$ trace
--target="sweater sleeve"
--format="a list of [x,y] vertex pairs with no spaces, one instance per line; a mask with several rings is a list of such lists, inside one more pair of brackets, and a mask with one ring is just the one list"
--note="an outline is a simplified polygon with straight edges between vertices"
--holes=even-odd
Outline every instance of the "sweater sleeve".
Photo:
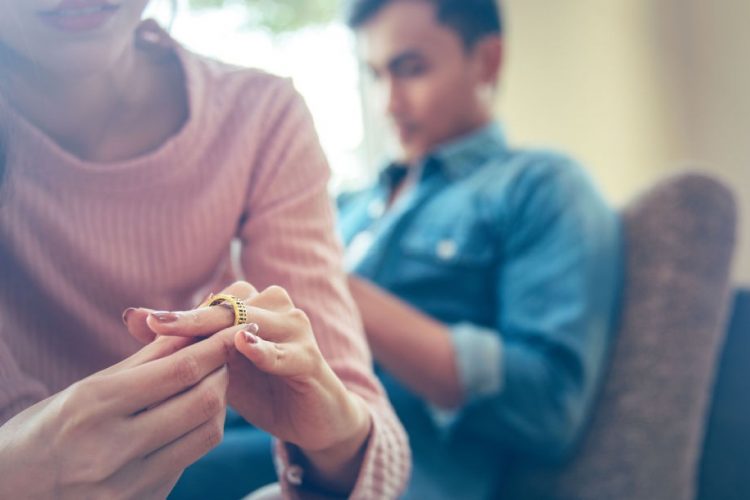
[[18,365],[6,343],[0,335],[0,426],[4,424],[14,416],[29,407],[48,396],[49,392],[43,384],[23,372]]
[[[410,469],[410,457],[406,435],[372,369],[371,357],[357,310],[346,283],[342,248],[335,232],[335,213],[327,191],[329,170],[306,105],[290,84],[285,82],[275,98],[275,108],[270,114],[263,152],[249,185],[247,211],[240,229],[242,270],[249,281],[260,290],[271,285],[279,285],[288,290],[296,305],[307,313],[324,357],[346,387],[365,401],[372,417],[373,427],[362,467],[351,498],[396,498],[404,488]],[[289,471],[298,469],[289,459],[282,446],[277,446],[277,466],[285,496],[296,496],[299,481],[289,481]]]

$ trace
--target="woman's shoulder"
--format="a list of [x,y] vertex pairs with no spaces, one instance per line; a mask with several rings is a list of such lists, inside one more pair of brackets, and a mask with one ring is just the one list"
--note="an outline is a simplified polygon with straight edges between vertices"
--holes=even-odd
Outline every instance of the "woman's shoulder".
[[181,49],[181,57],[188,87],[205,105],[222,107],[226,112],[248,112],[250,107],[255,110],[259,108],[287,106],[292,102],[299,101],[300,97],[291,80],[256,68],[237,66]]
[[149,52],[157,64],[178,64],[182,73],[182,82],[185,86],[191,122],[197,122],[203,127],[220,128],[227,120],[249,124],[266,121],[290,108],[302,109],[305,104],[290,79],[278,76],[259,69],[234,65],[194,52],[183,45],[153,20],[146,20],[139,25],[136,35],[136,44],[143,50]]
[[227,136],[238,138],[247,148],[249,138],[256,142],[265,144],[283,138],[295,137],[301,141],[315,137],[310,112],[305,101],[295,87],[291,79],[274,75],[259,69],[236,66],[184,51],[182,55],[191,109],[192,119],[199,123],[201,131],[210,131],[226,140]]
[[291,81],[287,78],[275,75],[257,68],[239,66],[220,61],[216,59],[196,54],[191,52],[187,52],[187,58],[193,59],[194,63],[203,74],[207,84],[221,90],[238,92],[252,90],[258,92],[277,91],[286,87],[292,87]]

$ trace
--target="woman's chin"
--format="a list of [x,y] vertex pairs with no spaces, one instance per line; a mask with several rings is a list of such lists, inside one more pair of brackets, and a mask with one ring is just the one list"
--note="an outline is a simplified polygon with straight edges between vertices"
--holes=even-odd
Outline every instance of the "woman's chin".
[[65,79],[77,79],[95,75],[113,68],[122,60],[123,52],[128,46],[122,47],[118,50],[113,50],[113,46],[88,44],[83,44],[76,46],[62,47],[49,57],[38,59],[34,62],[37,66],[41,66],[45,73]]

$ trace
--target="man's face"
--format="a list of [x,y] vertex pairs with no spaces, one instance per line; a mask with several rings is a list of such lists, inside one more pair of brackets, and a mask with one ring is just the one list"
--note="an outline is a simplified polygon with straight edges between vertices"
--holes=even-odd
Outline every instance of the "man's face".
[[485,97],[488,86],[493,86],[495,75],[488,76],[486,61],[477,49],[467,50],[458,33],[438,21],[434,4],[426,0],[397,0],[388,4],[359,29],[360,55],[372,72],[382,110],[392,121],[404,154],[403,161],[412,162],[423,157],[437,146],[469,132],[485,123],[491,114]]

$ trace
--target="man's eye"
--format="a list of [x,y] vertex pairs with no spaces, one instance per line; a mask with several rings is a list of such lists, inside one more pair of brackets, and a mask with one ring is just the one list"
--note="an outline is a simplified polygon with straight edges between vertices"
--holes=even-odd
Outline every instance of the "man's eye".
[[416,62],[406,62],[402,64],[397,67],[395,72],[398,76],[405,77],[410,77],[419,76],[426,72],[426,67],[423,63],[414,61]]

